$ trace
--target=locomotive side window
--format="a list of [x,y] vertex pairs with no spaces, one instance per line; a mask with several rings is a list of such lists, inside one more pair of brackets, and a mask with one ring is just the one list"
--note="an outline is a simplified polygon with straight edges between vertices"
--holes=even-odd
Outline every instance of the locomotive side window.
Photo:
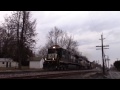
[[57,59],[57,54],[54,54],[54,58]]
[[66,56],[66,50],[63,49],[62,52],[62,58],[66,59],[67,54]]
[[65,53],[63,49],[62,52],[62,58],[65,58]]
[[64,61],[68,61],[68,51],[64,49],[62,49],[61,53],[63,54],[61,56]]

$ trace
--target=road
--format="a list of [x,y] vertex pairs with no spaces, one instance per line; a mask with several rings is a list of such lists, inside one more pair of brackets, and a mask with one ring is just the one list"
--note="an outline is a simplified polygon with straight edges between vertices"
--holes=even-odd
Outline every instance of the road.
[[109,73],[108,78],[111,79],[120,79],[120,72],[116,71],[109,71]]

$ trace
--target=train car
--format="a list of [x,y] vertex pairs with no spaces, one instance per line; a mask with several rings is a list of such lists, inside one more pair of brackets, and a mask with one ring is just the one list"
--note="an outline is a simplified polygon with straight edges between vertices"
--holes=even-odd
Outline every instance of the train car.
[[43,69],[55,70],[59,70],[74,69],[78,69],[85,68],[86,67],[86,63],[85,60],[80,59],[77,55],[75,55],[67,50],[60,47],[61,46],[55,45],[53,46],[48,49],[48,53],[46,59],[45,57],[45,61],[43,65]]

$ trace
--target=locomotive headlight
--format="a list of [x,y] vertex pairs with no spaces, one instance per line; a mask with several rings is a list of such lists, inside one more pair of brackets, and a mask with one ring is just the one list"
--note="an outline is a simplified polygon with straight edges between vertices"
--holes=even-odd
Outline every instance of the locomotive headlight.
[[54,46],[53,48],[55,49],[57,47]]
[[45,60],[47,60],[46,57]]

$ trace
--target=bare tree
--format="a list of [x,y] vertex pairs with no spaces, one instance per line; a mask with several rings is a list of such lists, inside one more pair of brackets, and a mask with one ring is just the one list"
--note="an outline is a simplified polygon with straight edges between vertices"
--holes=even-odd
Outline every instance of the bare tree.
[[56,27],[55,27],[48,33],[47,38],[48,42],[47,43],[44,47],[39,50],[39,52],[40,56],[44,55],[43,56],[47,53],[47,49],[53,45],[59,45],[59,46],[72,52],[80,55],[78,51],[77,50],[78,42],[74,40],[72,36],[70,36],[65,32],[60,29],[59,29]]
[[50,45],[55,45],[59,44],[58,41],[60,37],[61,39],[62,34],[63,36],[63,31],[57,28],[57,27],[53,27],[55,28],[49,32],[47,37],[48,39],[48,41]]
[[[14,12],[13,12],[11,16],[5,18],[5,21],[2,25],[2,30],[6,32],[6,34],[4,34],[4,47],[7,47],[6,53],[9,54],[11,53],[7,51],[9,51],[12,48],[14,53],[13,53],[14,55],[11,56],[14,57],[12,56],[17,57],[15,58],[18,62],[19,59],[19,67],[21,70],[21,62],[27,60],[27,58],[28,58],[33,54],[31,54],[33,49],[34,49],[35,40],[34,38],[36,35],[35,30],[36,30],[35,26],[36,28],[36,20],[31,20],[30,11],[16,11]],[[11,47],[12,46],[14,45],[14,48]]]
[[20,35],[20,40],[19,44],[21,55],[20,53],[21,57],[20,55],[22,61],[24,61],[24,57],[22,56],[26,53],[24,53],[25,51],[24,47],[31,49],[35,48],[34,47],[33,45],[35,42],[36,41],[32,38],[36,35],[35,30],[36,24],[36,20],[31,21],[30,18],[30,11],[23,11],[21,12],[22,16],[22,21],[21,25],[22,23],[21,27],[22,25]]
[[41,47],[43,48],[40,48],[38,56],[42,58],[45,58],[47,54],[47,48],[45,47]]

